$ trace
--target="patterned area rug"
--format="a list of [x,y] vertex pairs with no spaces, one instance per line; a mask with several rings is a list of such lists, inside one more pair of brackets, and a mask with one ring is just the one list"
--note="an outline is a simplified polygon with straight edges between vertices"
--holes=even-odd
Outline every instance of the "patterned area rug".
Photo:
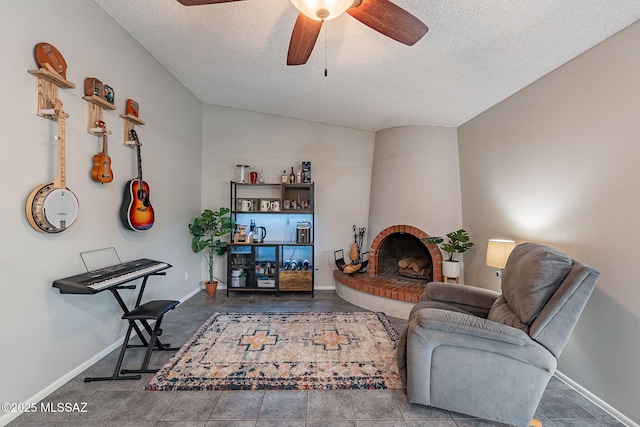
[[395,360],[395,351],[398,335],[383,313],[355,312],[351,313],[215,313],[153,378],[146,387],[147,390],[246,390],[267,389],[290,390],[321,389],[402,389]]

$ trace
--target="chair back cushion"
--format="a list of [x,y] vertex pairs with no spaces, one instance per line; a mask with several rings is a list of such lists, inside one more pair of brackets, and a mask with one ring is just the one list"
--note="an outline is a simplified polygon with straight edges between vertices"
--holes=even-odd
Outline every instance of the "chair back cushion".
[[490,309],[487,319],[509,326],[520,329],[529,334],[529,325],[522,323],[519,317],[508,304],[502,295],[495,300]]
[[529,326],[534,321],[564,279],[572,268],[572,259],[566,255],[550,247],[534,243],[523,243],[514,248],[508,259],[502,278],[502,294],[508,305],[518,317],[521,323]]
[[600,272],[574,259],[572,269],[532,324],[529,331],[530,337],[545,347],[557,357],[559,357],[594,289],[597,281],[600,276]]

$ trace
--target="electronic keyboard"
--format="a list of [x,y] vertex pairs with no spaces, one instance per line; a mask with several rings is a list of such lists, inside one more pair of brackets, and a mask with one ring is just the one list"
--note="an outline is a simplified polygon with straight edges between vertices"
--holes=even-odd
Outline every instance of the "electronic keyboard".
[[173,266],[164,262],[144,258],[95,270],[62,279],[55,280],[52,286],[59,289],[61,294],[93,294],[116,287],[130,281],[157,273]]

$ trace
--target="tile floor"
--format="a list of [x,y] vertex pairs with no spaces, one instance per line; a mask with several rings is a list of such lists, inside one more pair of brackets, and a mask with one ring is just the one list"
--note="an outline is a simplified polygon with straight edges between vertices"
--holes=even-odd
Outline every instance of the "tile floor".
[[[8,425],[12,427],[26,426],[33,427],[99,426],[104,427],[175,427],[268,426],[315,427],[319,426],[344,427],[366,426],[377,427],[414,426],[437,427],[488,427],[501,425],[433,408],[410,404],[403,390],[276,391],[241,391],[149,392],[142,390],[153,374],[146,374],[138,381],[82,382],[85,376],[111,375],[117,356],[116,350],[54,392],[38,404],[78,403],[86,402],[86,412],[36,412],[23,414]],[[364,310],[343,300],[332,291],[316,291],[314,299],[308,294],[285,294],[280,295],[233,293],[227,298],[224,290],[219,290],[216,296],[210,298],[202,291],[180,305],[164,318],[162,341],[178,346],[184,344],[214,311],[271,312],[277,311],[314,312]],[[618,421],[554,377],[546,390],[536,416],[542,420],[545,427],[606,427],[623,426]],[[129,349],[124,363],[125,367],[137,368],[141,364],[143,349]],[[154,352],[150,366],[159,367],[172,356],[172,352]],[[399,332],[407,322],[399,319],[390,319]]]

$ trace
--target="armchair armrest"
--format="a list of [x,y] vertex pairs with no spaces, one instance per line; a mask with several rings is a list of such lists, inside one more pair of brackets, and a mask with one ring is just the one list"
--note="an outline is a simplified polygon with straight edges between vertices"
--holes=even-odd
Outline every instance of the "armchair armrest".
[[485,317],[487,316],[492,305],[500,295],[500,293],[487,289],[470,286],[440,282],[431,282],[427,284],[425,293],[420,298],[421,301],[430,301],[441,302],[464,310],[465,311]]
[[423,309],[415,312],[414,317],[418,324],[423,328],[429,330],[447,333],[460,334],[483,339],[487,339],[513,345],[522,346],[532,343],[531,339],[524,331],[496,322],[468,314],[445,310],[433,309]]

